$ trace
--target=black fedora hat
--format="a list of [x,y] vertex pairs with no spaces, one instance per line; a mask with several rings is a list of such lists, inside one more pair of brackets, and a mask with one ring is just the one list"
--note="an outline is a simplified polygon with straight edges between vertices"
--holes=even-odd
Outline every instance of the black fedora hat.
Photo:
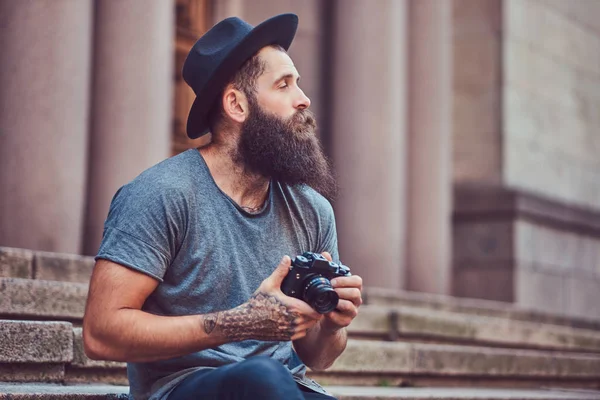
[[265,21],[255,27],[236,17],[230,17],[218,23],[202,36],[193,46],[184,63],[182,74],[185,81],[194,91],[196,98],[190,110],[187,123],[187,136],[194,139],[206,134],[209,130],[207,118],[209,110],[226,83],[230,80],[243,63],[264,47],[273,44],[281,45],[286,51],[291,44],[295,35],[298,23],[298,17],[294,14],[281,14]]

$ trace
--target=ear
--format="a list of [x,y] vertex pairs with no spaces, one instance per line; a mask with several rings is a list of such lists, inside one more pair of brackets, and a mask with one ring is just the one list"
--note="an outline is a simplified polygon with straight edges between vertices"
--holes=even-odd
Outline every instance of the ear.
[[228,117],[235,122],[242,124],[248,116],[248,104],[247,99],[244,93],[234,88],[232,84],[228,84],[224,91],[222,99],[223,103],[223,109]]

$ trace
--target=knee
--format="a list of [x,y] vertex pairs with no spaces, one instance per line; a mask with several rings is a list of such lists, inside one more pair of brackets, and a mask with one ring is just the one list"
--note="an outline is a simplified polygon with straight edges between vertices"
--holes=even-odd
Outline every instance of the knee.
[[281,379],[292,379],[290,373],[286,367],[279,362],[267,357],[261,356],[257,356],[242,362],[238,369],[236,379],[239,383],[240,379],[246,384],[263,386],[272,384],[277,382],[281,383]]

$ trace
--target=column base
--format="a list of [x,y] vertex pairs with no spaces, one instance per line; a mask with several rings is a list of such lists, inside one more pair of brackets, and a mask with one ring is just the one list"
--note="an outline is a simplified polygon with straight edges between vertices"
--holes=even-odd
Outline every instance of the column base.
[[600,309],[589,305],[600,303],[600,209],[591,209],[562,202],[518,189],[478,185],[456,185],[454,189],[453,234],[453,281],[452,294],[457,296],[513,302],[524,307],[579,317],[600,318]]

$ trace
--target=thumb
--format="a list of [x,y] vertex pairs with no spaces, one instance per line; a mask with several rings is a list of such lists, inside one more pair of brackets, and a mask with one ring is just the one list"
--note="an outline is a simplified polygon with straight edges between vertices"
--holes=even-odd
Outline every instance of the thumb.
[[278,288],[280,287],[284,279],[287,275],[290,269],[291,261],[290,257],[286,255],[282,259],[273,272],[270,278],[273,284]]

